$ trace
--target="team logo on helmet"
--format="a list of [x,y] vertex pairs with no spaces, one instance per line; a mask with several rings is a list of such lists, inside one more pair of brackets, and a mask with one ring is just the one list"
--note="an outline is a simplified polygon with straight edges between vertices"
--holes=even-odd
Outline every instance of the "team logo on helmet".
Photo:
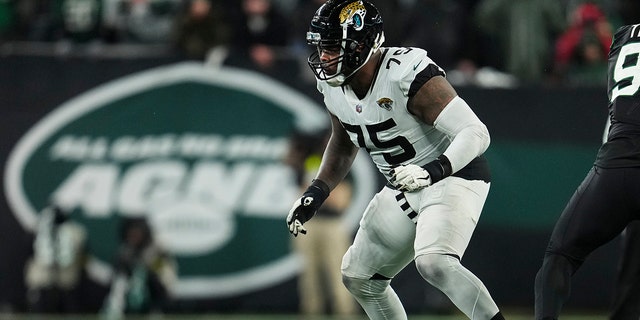
[[364,18],[366,14],[366,9],[362,1],[355,1],[348,5],[343,8],[340,13],[339,17],[341,25],[352,25],[355,30],[359,31],[363,28],[364,24]]
[[385,97],[377,100],[377,103],[378,105],[386,110],[390,111],[392,109],[393,101],[392,99]]

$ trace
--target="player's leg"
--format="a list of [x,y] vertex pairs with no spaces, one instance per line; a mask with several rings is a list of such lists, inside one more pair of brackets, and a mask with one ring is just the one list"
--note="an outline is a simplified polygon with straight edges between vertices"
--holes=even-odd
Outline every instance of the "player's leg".
[[[415,243],[416,267],[424,279],[447,295],[452,302],[470,319],[503,319],[498,308],[481,280],[461,264],[460,260],[467,247],[480,215],[489,190],[489,184],[482,181],[470,181],[455,177],[451,177],[423,190],[420,201],[420,214],[418,218]],[[410,195],[408,198],[413,205],[414,200]]]
[[397,320],[407,319],[407,315],[396,293],[390,286],[391,279],[405,267],[413,258],[413,241],[415,234],[415,225],[403,212],[395,197],[398,192],[385,187],[372,199],[361,220],[359,229],[352,245],[344,256],[341,269],[344,284],[372,320],[392,319]]
[[622,235],[622,243],[621,258],[619,263],[617,285],[614,294],[613,304],[610,319],[613,320],[636,319],[640,319],[640,221],[636,221],[627,226]]
[[564,303],[570,294],[571,284],[571,278],[592,251],[611,240],[620,233],[630,220],[626,199],[628,197],[621,182],[625,181],[624,170],[618,169],[607,169],[593,168],[588,174],[569,201],[557,222],[552,233],[544,258],[542,265],[536,276],[535,283],[535,318],[539,320],[544,319],[557,319]]

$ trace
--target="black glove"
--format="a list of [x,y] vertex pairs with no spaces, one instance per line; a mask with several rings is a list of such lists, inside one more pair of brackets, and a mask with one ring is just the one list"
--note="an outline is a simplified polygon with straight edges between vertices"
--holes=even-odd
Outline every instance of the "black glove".
[[311,184],[303,194],[301,198],[295,201],[287,217],[286,222],[290,232],[296,237],[299,233],[306,234],[306,230],[303,226],[303,224],[312,218],[329,195],[330,191],[329,186],[324,182],[320,180],[314,179]]

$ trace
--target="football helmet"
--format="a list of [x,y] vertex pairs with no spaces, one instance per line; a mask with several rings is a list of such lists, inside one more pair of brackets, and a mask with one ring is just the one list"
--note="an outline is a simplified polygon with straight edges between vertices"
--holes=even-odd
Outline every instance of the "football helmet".
[[[347,83],[355,73],[368,61],[371,56],[384,43],[383,21],[376,7],[367,1],[359,0],[329,0],[318,9],[312,19],[306,38],[308,44],[317,46],[317,50],[309,56],[308,63],[318,80],[326,81],[330,86],[340,86]],[[337,55],[329,60],[322,61],[321,56],[324,51]]]

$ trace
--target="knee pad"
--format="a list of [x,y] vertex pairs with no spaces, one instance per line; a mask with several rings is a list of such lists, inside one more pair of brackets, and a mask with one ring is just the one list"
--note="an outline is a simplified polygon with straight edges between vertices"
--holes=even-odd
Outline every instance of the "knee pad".
[[420,275],[429,283],[437,287],[445,281],[448,272],[460,264],[459,259],[453,256],[442,254],[427,254],[417,257],[415,260],[416,267]]
[[343,274],[342,279],[343,283],[348,290],[354,297],[359,298],[369,298],[378,297],[382,296],[389,285],[391,280],[381,280],[355,278],[347,276]]

